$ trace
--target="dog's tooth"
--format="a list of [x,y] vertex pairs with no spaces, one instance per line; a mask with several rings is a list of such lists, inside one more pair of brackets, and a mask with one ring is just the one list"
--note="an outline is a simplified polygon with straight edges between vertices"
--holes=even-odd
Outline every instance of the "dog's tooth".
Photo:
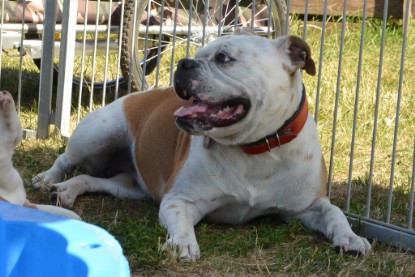
[[225,112],[230,112],[231,110],[232,109],[228,106],[227,106],[222,110]]
[[232,109],[228,106],[224,107],[226,108],[222,108],[222,109],[218,111],[217,115],[223,115],[225,113],[229,113],[231,110]]

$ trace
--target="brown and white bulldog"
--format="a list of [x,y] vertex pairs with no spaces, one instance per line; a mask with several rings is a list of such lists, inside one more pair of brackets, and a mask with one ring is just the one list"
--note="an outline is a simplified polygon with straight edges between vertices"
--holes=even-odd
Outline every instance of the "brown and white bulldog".
[[[366,254],[371,247],[367,240],[356,235],[351,229],[342,211],[331,203],[326,195],[326,173],[315,122],[308,112],[307,99],[303,85],[301,69],[312,75],[316,72],[308,45],[301,39],[290,35],[272,40],[242,33],[219,38],[197,51],[196,58],[180,60],[175,74],[174,88],[162,89],[128,95],[99,110],[94,111],[81,121],[68,143],[66,152],[59,156],[50,169],[34,178],[34,185],[51,184],[54,198],[58,197],[64,205],[71,207],[77,196],[85,192],[106,192],[118,197],[138,199],[149,196],[160,202],[159,220],[168,230],[169,238],[165,245],[173,248],[182,260],[196,260],[201,256],[193,227],[204,218],[213,222],[232,224],[239,224],[265,214],[277,213],[288,219],[295,217],[300,218],[304,225],[321,232],[336,246],[348,251]],[[88,173],[62,182],[63,175],[81,164]]]
[[58,215],[76,219],[80,217],[75,213],[66,209],[50,205],[42,205],[30,203],[27,199],[23,181],[17,170],[13,166],[12,157],[15,147],[22,141],[22,128],[15,108],[15,104],[12,95],[6,91],[0,91],[0,200],[11,202],[11,203],[41,210]]

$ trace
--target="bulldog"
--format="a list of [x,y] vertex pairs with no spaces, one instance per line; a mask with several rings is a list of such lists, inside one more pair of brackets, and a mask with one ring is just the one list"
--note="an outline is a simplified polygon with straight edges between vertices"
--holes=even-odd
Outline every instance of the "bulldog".
[[22,141],[22,128],[15,108],[15,104],[12,95],[7,91],[0,91],[0,200],[10,202],[17,205],[20,205],[44,211],[58,215],[75,219],[79,219],[79,216],[75,213],[69,210],[63,208],[50,205],[44,205],[34,204],[27,200],[23,181],[17,170],[13,166],[12,161],[12,157],[15,147]]
[[[322,232],[335,246],[347,252],[367,254],[371,247],[369,242],[352,231],[345,216],[339,208],[330,203],[326,191],[326,172],[315,121],[309,114],[305,89],[302,80],[302,70],[311,75],[315,75],[315,65],[306,42],[296,36],[285,36],[272,40],[240,32],[233,35],[221,37],[198,50],[195,59],[184,59],[179,61],[174,77],[174,87],[130,94],[86,116],[80,123],[69,140],[65,153],[59,156],[50,169],[34,178],[33,185],[51,184],[52,198],[59,199],[66,207],[71,207],[77,196],[85,192],[106,192],[117,197],[137,199],[149,196],[160,203],[159,222],[167,228],[169,237],[164,246],[177,254],[180,260],[197,260],[201,255],[193,227],[202,219],[217,223],[240,224],[262,215],[277,213],[287,220],[296,217],[307,227]],[[73,171],[78,166],[82,166],[87,173],[62,182],[63,176]]]

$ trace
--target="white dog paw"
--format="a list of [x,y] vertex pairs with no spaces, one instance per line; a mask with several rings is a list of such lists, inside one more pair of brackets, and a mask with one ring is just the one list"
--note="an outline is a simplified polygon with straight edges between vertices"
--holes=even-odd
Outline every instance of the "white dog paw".
[[40,173],[42,174],[39,174],[32,178],[32,186],[34,186],[36,188],[47,187],[47,183],[45,182],[43,177],[44,173]]
[[333,244],[335,248],[337,248],[341,249],[345,252],[352,253],[356,253],[362,255],[367,255],[371,248],[371,246],[367,239],[358,236],[352,232],[338,232],[333,235]]
[[37,188],[41,188],[44,187],[48,188],[52,185],[61,182],[62,180],[61,174],[58,172],[50,170],[44,172],[39,174],[32,178],[32,185]]
[[200,259],[200,250],[198,245],[197,242],[188,242],[187,243],[185,239],[179,240],[175,240],[171,238],[164,243],[164,244],[162,248],[163,251],[167,251],[170,255],[176,259],[181,262],[194,262],[199,259]]
[[72,207],[75,201],[78,194],[69,187],[63,185],[63,183],[61,184],[56,184],[51,186],[50,189],[51,194],[50,195],[51,202],[56,205],[61,206],[68,208]]

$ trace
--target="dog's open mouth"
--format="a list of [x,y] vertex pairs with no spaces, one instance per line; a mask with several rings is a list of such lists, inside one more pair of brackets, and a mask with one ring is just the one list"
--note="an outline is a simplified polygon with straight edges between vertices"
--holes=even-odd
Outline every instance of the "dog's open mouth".
[[248,113],[250,107],[250,103],[247,99],[239,98],[234,99],[218,103],[209,103],[195,100],[191,105],[179,108],[174,114],[177,118],[177,123],[185,129],[193,129],[208,130],[217,127],[225,127],[236,123],[243,119]]

